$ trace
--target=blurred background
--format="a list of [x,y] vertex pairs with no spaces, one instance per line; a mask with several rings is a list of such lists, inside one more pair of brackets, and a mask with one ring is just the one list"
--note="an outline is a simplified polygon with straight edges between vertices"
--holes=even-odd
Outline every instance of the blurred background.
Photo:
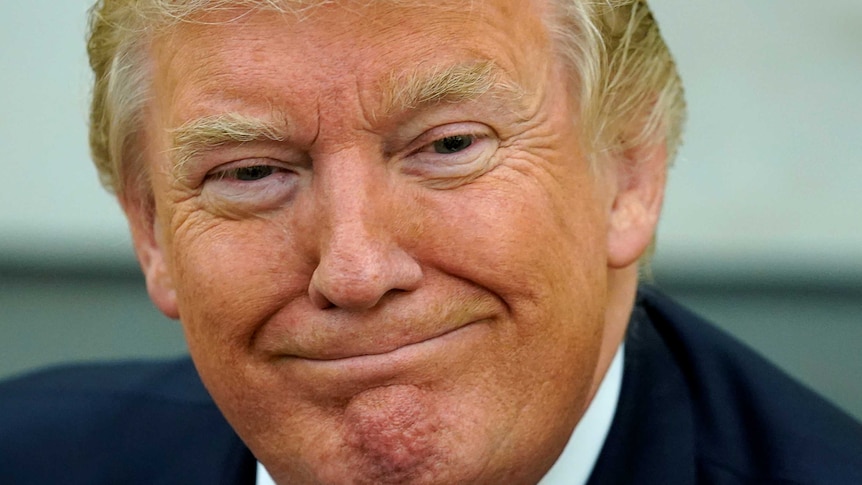
[[[722,0],[652,0],[652,4],[686,82],[690,111],[685,145],[671,173],[654,272],[656,284],[752,346],[862,420],[862,176],[862,3],[858,0]],[[100,188],[88,157],[86,125],[89,76],[84,49],[85,13],[90,0],[31,0],[0,3],[0,236],[0,378],[56,362],[177,355],[186,351],[179,325],[161,316],[149,302],[131,250],[123,217],[113,199]]]

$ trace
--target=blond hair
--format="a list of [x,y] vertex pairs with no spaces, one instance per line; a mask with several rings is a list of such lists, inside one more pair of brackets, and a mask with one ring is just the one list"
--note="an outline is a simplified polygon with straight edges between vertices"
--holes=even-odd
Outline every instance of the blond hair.
[[[612,152],[645,143],[665,143],[671,160],[680,144],[685,112],[683,90],[674,62],[645,0],[553,0],[553,18],[548,19],[549,30],[560,56],[569,65],[579,104],[584,140],[590,153],[597,154]],[[91,8],[88,52],[95,79],[91,109],[90,142],[93,159],[104,187],[121,195],[133,188],[141,196],[149,196],[138,137],[143,127],[143,113],[148,99],[151,68],[147,49],[157,33],[198,13],[216,11],[241,6],[297,13],[332,0],[100,0]]]

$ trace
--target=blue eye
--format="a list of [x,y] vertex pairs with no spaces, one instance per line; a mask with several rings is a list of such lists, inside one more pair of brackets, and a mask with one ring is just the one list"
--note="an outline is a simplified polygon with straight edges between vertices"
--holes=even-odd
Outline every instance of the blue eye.
[[452,154],[464,150],[472,145],[474,140],[472,136],[468,135],[457,135],[453,136],[449,136],[438,140],[433,143],[434,151],[439,154]]
[[264,165],[257,165],[253,166],[243,167],[231,169],[221,173],[221,178],[231,178],[240,181],[254,181],[262,179],[272,175],[277,169],[276,167]]

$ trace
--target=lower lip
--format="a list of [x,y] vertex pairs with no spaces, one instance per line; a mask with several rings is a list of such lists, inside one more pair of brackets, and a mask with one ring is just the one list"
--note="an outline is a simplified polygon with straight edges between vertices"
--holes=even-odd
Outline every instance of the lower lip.
[[412,374],[434,376],[436,370],[465,358],[469,359],[476,352],[477,344],[483,339],[490,328],[487,320],[479,320],[452,331],[430,339],[404,346],[382,354],[367,355],[329,360],[315,360],[291,356],[283,358],[283,363],[291,368],[297,377],[301,376],[301,380],[312,383],[319,392],[321,384],[353,384],[362,387],[369,382],[408,377]]

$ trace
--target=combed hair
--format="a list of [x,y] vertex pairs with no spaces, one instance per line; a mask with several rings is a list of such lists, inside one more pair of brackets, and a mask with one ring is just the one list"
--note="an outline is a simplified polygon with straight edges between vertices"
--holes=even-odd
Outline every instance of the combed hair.
[[[683,90],[672,56],[663,40],[646,0],[551,0],[553,18],[547,19],[548,28],[558,54],[570,69],[587,152],[595,159],[646,143],[665,143],[671,161],[680,143],[685,114]],[[95,77],[91,109],[90,142],[92,156],[104,187],[120,195],[132,190],[132,197],[148,197],[150,191],[142,161],[139,136],[143,129],[143,116],[150,91],[151,66],[149,56],[149,46],[157,34],[198,14],[234,8],[238,6],[298,14],[334,0],[99,0],[90,10],[88,45],[89,58]]]
[[682,83],[672,56],[662,36],[646,0],[607,0],[601,1],[557,0],[556,18],[551,20],[549,27],[559,54],[569,66],[580,102],[583,135],[590,154],[600,159],[603,154],[613,154],[631,147],[663,141],[666,145],[669,161],[673,160],[681,143],[686,108]]

